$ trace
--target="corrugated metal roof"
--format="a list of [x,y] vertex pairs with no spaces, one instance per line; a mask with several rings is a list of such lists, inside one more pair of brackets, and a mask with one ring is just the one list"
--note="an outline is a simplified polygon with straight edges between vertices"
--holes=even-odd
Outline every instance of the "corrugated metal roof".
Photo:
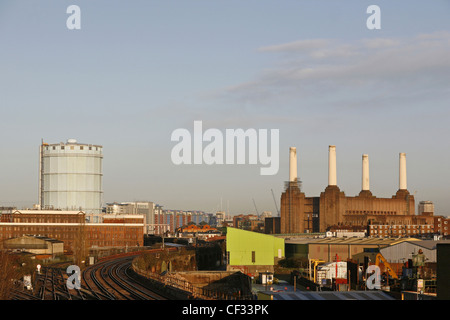
[[290,244],[341,244],[345,245],[349,244],[364,245],[386,245],[386,246],[406,241],[413,241],[418,239],[406,238],[361,238],[357,237],[347,238],[336,238],[332,238],[310,239],[290,239],[285,241],[285,243]]
[[450,240],[436,240],[438,241],[432,240],[423,240],[419,242],[413,242],[412,244],[431,250],[435,250],[436,249],[436,245],[442,243],[447,244],[445,243],[450,244]]
[[341,292],[337,291],[317,292],[300,291],[292,292],[277,292],[265,291],[264,294],[268,295],[273,297],[273,300],[395,300],[394,298],[385,293],[381,291],[353,291]]

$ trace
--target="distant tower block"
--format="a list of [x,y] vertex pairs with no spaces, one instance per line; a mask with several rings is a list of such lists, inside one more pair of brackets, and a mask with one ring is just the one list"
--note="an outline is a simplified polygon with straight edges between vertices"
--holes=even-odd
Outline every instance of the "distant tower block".
[[406,161],[406,154],[404,153],[400,153],[399,156],[399,189],[402,190],[407,190],[407,180]]
[[289,166],[289,181],[291,182],[295,182],[297,179],[297,157],[296,148],[294,147],[290,147]]
[[70,139],[65,143],[51,144],[43,143],[40,147],[40,187],[39,202],[42,209],[81,210],[87,213],[101,213],[103,197],[102,184],[103,173],[102,172],[103,149],[101,145],[83,144],[79,143],[74,139]]
[[368,191],[370,190],[369,171],[369,157],[367,154],[363,154],[362,157],[362,190],[364,191]]
[[423,215],[432,216],[434,215],[434,205],[432,201],[422,201],[419,203],[418,210],[419,215]]
[[329,156],[328,185],[331,186],[337,186],[337,180],[336,161],[336,148],[334,145],[330,145],[329,148]]

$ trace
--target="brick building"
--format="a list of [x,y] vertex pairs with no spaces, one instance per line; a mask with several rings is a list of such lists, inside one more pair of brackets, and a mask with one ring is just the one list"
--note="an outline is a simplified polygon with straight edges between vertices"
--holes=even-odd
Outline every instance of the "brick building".
[[233,228],[248,230],[248,231],[263,232],[264,230],[264,220],[255,215],[250,214],[248,215],[237,215],[233,217]]
[[434,216],[434,232],[443,236],[446,238],[449,237],[450,233],[450,218],[442,216]]
[[356,196],[348,196],[337,186],[336,161],[336,151],[335,146],[329,146],[329,155],[328,185],[319,197],[308,197],[301,190],[301,184],[297,177],[296,158],[296,148],[290,148],[290,175],[284,192],[281,197],[281,233],[301,233],[326,232],[329,227],[342,225],[366,227],[370,225],[433,225],[434,221],[433,213],[428,210],[423,210],[420,215],[416,215],[414,195],[411,195],[406,186],[406,157],[405,153],[400,153],[399,170],[399,190],[390,198],[378,198],[372,195],[369,186],[368,155],[363,155],[363,162],[362,191]]
[[375,224],[377,225],[368,225],[368,236],[377,237],[408,237],[431,235],[434,233],[434,224],[413,225],[415,224],[401,225]]
[[15,210],[9,213],[2,213],[0,217],[0,241],[25,235],[38,235],[60,240],[64,242],[64,252],[69,253],[73,251],[74,245],[82,239],[86,248],[96,247],[117,246],[143,246],[143,235],[144,217],[141,215],[104,215],[102,223],[86,223],[86,216],[84,212],[78,211],[38,210]]

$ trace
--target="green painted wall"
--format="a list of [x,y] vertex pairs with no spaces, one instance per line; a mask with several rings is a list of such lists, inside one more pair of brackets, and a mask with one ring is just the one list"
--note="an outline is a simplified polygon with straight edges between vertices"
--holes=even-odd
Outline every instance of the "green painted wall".
[[[281,257],[285,257],[284,239],[264,234],[233,228],[227,228],[226,250],[229,252],[229,265],[275,265],[274,259],[281,255]],[[253,259],[253,251],[254,253],[254,262]]]

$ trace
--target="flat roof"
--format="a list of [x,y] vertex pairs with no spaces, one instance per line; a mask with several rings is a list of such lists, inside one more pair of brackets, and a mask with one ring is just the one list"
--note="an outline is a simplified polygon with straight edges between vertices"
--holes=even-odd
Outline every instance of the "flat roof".
[[23,210],[15,210],[11,212],[14,214],[58,214],[75,214],[73,215],[79,214],[83,214],[86,212],[82,211],[73,211],[53,210],[30,210],[27,209]]
[[345,292],[337,291],[324,291],[320,292],[312,291],[308,291],[282,292],[264,291],[260,293],[270,296],[272,296],[273,300],[395,300],[394,298],[385,293],[381,291],[368,291],[349,291]]
[[415,242],[409,241],[405,241],[414,245],[416,245],[427,249],[432,250],[436,249],[437,244],[450,244],[450,240],[422,240],[418,242],[414,241]]
[[340,245],[338,244],[347,245],[391,245],[407,241],[422,241],[414,238],[367,238],[355,237],[347,238],[345,237],[341,238],[331,237],[329,238],[311,238],[293,239],[285,240],[285,244],[327,244]]
[[14,240],[24,238],[34,238],[49,242],[56,243],[63,243],[63,241],[52,238],[51,238],[44,236],[28,234],[25,235],[11,238],[4,240]]

